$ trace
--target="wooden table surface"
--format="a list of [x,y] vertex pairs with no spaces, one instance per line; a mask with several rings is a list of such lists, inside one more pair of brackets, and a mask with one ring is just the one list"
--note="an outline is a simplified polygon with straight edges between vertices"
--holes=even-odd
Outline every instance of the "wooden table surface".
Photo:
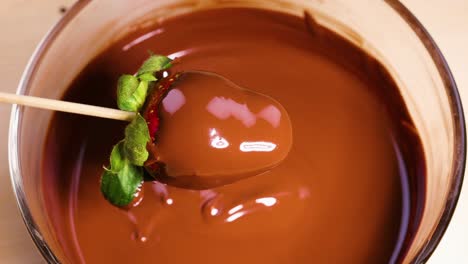
[[[60,9],[68,7],[75,1],[71,0],[0,0],[0,26],[2,24],[0,44],[0,91],[14,92],[16,88],[23,70],[36,45],[48,30],[61,16]],[[447,59],[456,79],[463,101],[468,105],[468,0],[404,0],[403,2],[411,9],[422,22],[433,36]],[[19,263],[44,263],[28,234],[19,213],[10,184],[7,156],[7,138],[10,109],[9,105],[0,105],[0,175],[0,263],[14,264]],[[429,263],[433,264],[454,263],[468,263],[468,198],[468,180],[465,180],[465,185],[454,217],[445,236]]]

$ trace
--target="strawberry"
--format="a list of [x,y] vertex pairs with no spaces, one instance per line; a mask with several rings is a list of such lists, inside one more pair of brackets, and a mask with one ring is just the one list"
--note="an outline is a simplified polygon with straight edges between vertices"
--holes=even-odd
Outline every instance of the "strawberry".
[[169,91],[174,83],[180,75],[179,73],[175,74],[159,80],[154,86],[147,98],[144,106],[142,111],[142,115],[147,122],[150,136],[151,140],[147,145],[147,149],[149,153],[149,157],[145,164],[145,169],[153,178],[160,174],[162,164],[158,161],[157,154],[157,149],[156,145],[157,133],[161,122],[159,114],[159,108],[162,101]]
[[144,107],[142,112],[142,116],[144,117],[148,124],[149,131],[152,142],[156,141],[156,134],[159,128],[160,123],[159,110],[159,106],[162,100],[167,94],[173,84],[179,76],[179,74],[175,74],[175,75],[164,78],[157,82],[148,96],[146,100],[146,103]]

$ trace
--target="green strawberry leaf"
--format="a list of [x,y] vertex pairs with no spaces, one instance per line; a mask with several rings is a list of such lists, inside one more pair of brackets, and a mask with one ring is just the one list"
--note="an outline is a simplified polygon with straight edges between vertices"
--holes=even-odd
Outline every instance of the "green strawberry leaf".
[[144,102],[145,98],[141,98],[140,94],[141,92],[140,84],[139,79],[132,75],[123,75],[118,79],[117,96],[117,104],[120,109],[126,111],[130,111],[135,112],[139,110],[140,105],[142,105],[142,101]]
[[154,73],[145,73],[141,75],[138,78],[142,81],[152,82],[157,81],[157,78],[152,74]]
[[142,65],[137,74],[137,78],[147,73],[153,74],[160,71],[165,70],[171,67],[173,65],[171,64],[172,60],[171,59],[165,56],[159,55],[151,55]]
[[148,128],[146,120],[139,114],[137,114],[134,120],[126,127],[125,131],[125,135],[124,150],[126,158],[134,165],[139,166],[143,166],[145,161],[148,159],[149,154],[146,148],[147,143],[150,141],[150,137]]
[[120,171],[116,172],[109,170],[104,170],[101,179],[101,191],[105,198],[111,203],[116,206],[123,207],[131,203],[135,197],[139,187],[141,187],[143,180],[143,168],[133,165],[128,162],[124,162],[122,167]]
[[123,154],[123,150],[124,140],[121,141],[113,147],[110,158],[110,163],[111,167],[109,170],[113,172],[117,172],[121,170],[125,164],[126,161],[124,156]]
[[101,180],[101,191],[106,199],[113,204],[120,207],[128,205],[134,198],[136,193],[141,185],[143,180],[143,169],[130,163],[125,157],[123,149],[125,141],[121,141],[113,147],[110,160],[111,168],[107,170],[105,167]]

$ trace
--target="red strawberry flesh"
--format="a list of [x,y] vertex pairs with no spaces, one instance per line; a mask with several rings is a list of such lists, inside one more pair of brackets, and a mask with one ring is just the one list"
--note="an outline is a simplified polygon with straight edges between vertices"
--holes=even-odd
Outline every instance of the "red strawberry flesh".
[[153,88],[153,89],[149,95],[145,106],[143,112],[143,116],[147,122],[150,136],[153,143],[156,139],[156,134],[158,131],[160,123],[159,110],[159,106],[162,100],[165,96],[169,90],[171,86],[178,77],[178,73],[176,75],[161,79]]

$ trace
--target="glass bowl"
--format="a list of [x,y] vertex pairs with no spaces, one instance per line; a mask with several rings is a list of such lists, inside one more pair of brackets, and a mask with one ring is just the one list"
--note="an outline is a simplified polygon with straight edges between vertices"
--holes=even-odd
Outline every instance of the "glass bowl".
[[[406,263],[424,263],[435,249],[448,225],[460,193],[465,164],[465,126],[462,108],[456,85],[442,54],[428,33],[413,15],[399,1],[333,0],[276,0],[264,1],[242,0],[133,0],[81,0],[76,3],[45,37],[33,55],[23,75],[16,93],[59,99],[77,74],[99,53],[122,36],[140,27],[145,27],[171,16],[200,9],[237,6],[263,8],[301,15],[306,11],[311,14],[317,23],[334,31],[375,57],[385,66],[400,88],[409,112],[420,134],[424,150],[427,176],[425,201],[420,209],[420,223],[406,252],[393,262]],[[62,248],[50,220],[51,215],[45,209],[40,177],[42,152],[47,131],[53,112],[14,105],[12,109],[9,137],[9,158],[11,179],[21,213],[31,236],[44,257],[50,263],[68,263],[67,251]]]

